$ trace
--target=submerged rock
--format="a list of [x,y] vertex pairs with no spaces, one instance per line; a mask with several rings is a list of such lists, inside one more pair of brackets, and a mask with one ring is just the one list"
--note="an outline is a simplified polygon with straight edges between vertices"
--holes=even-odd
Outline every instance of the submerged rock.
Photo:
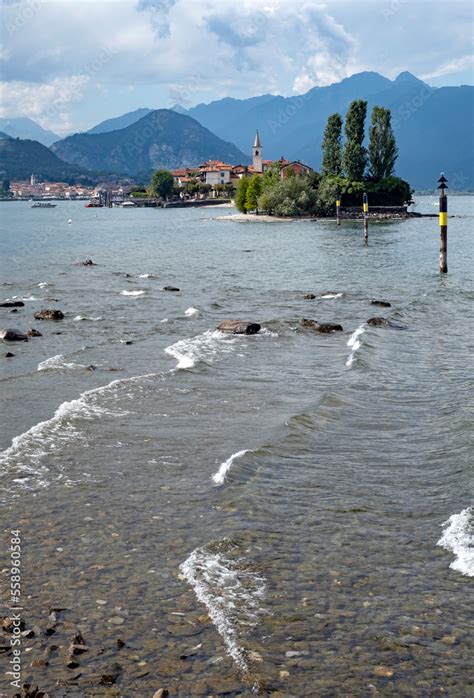
[[78,262],[77,265],[84,266],[96,266],[96,264],[90,259],[85,259],[85,260]]
[[303,327],[306,327],[315,331],[322,333],[330,333],[338,331],[343,331],[342,325],[334,323],[320,323],[314,320],[303,319],[302,322]]
[[6,301],[2,303],[0,303],[0,307],[13,308],[23,307],[26,304],[22,301],[18,301],[17,300],[13,301]]
[[218,325],[217,329],[222,332],[230,333],[235,334],[242,334],[251,335],[256,334],[261,330],[261,325],[257,323],[252,323],[240,320],[226,320]]
[[391,307],[391,303],[381,300],[372,300],[369,302],[373,305],[375,305],[381,307]]
[[9,352],[8,352],[4,355],[7,358],[12,358],[16,356],[13,353]]
[[313,293],[307,293],[304,295],[304,299],[308,300],[312,300],[316,298],[316,295]]
[[34,328],[30,328],[27,332],[27,336],[32,337],[41,337],[43,336],[41,332],[40,332]]
[[7,341],[28,341],[27,335],[22,332],[18,330],[9,328],[10,329],[6,329],[0,330],[0,339]]
[[382,317],[374,317],[367,320],[367,324],[373,326],[386,326],[390,324],[388,320]]
[[177,287],[171,286],[166,286],[161,290],[171,292],[178,292],[181,290]]
[[60,320],[64,318],[64,315],[62,311],[57,309],[42,309],[34,314],[34,318],[40,320]]

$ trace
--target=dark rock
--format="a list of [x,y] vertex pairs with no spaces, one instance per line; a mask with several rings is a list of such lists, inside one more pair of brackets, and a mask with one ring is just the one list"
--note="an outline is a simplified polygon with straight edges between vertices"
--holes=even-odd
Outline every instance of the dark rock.
[[77,263],[78,265],[85,266],[96,266],[96,265],[91,259],[87,259]]
[[165,291],[174,292],[179,292],[180,290],[179,288],[172,286],[166,286],[161,290]]
[[257,323],[251,323],[240,320],[226,320],[218,325],[217,329],[222,332],[225,332],[235,334],[242,334],[251,335],[256,334],[261,330],[261,325]]
[[7,358],[12,358],[16,356],[13,353],[9,352],[8,352],[4,355]]
[[312,300],[316,298],[316,295],[312,293],[307,293],[304,295],[304,299],[308,300]]
[[315,331],[322,333],[332,333],[338,331],[343,331],[343,327],[339,324],[331,323],[320,323],[314,320],[303,319],[302,322],[303,327],[306,327]]
[[74,655],[78,655],[88,651],[89,649],[86,645],[82,644],[73,644],[73,643],[69,645],[68,650],[68,655],[70,656]]
[[162,689],[158,689],[153,695],[153,698],[168,698],[169,696],[169,692],[167,689],[161,688]]
[[28,341],[27,335],[20,331],[15,329],[7,329],[3,330],[0,330],[0,339],[7,341]]
[[90,365],[86,367],[86,370],[90,371],[94,371],[96,370],[96,366],[94,365]]
[[43,336],[42,333],[37,330],[33,328],[29,328],[27,332],[27,336],[32,337],[41,337]]
[[99,683],[101,685],[111,685],[115,683],[117,679],[120,675],[122,671],[122,667],[118,664],[114,664],[107,673],[105,673],[100,676]]
[[64,315],[62,311],[55,309],[42,309],[34,314],[34,318],[40,320],[60,320],[64,318]]
[[384,318],[380,317],[374,317],[367,320],[367,324],[373,326],[386,326],[390,324],[388,320]]
[[0,303],[0,307],[13,308],[23,307],[26,304],[22,301],[6,301],[2,303]]
[[13,313],[17,313],[18,311],[18,309],[16,308],[13,309],[8,312]]
[[380,300],[372,300],[369,302],[373,305],[375,305],[381,307],[391,307],[391,305],[389,302]]
[[118,650],[119,649],[123,649],[121,648],[125,647],[125,642],[119,638],[116,642]]
[[48,666],[49,666],[49,662],[47,658],[36,658],[31,662],[31,666],[34,668],[44,668]]
[[74,669],[79,667],[79,662],[75,656],[75,655],[71,654],[67,654],[65,659],[65,663],[67,667],[67,668]]

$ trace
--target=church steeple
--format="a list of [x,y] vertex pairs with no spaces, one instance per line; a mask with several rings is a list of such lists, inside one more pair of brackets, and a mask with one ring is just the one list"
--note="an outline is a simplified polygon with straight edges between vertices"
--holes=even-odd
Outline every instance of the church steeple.
[[252,149],[253,161],[253,168],[255,172],[263,172],[263,151],[258,130],[257,129],[253,147]]

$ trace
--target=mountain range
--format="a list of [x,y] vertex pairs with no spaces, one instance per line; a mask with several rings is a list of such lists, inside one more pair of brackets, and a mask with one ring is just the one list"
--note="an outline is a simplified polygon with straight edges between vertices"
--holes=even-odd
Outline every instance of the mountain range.
[[48,148],[37,141],[16,139],[0,134],[0,179],[29,179],[31,174],[35,173],[38,177],[51,181],[64,181],[69,182],[82,181],[87,182],[92,180],[92,174],[79,167],[72,165],[61,160]]
[[49,147],[54,142],[58,140],[59,136],[51,131],[44,129],[32,119],[25,117],[19,118],[0,118],[0,130],[10,137],[15,138],[28,139],[37,141]]
[[[372,107],[376,104],[390,108],[399,150],[396,172],[418,189],[434,189],[440,170],[447,174],[451,190],[474,189],[473,150],[474,86],[433,88],[407,71],[401,74],[393,81],[375,72],[362,72],[326,87],[316,87],[301,96],[285,97],[268,94],[247,99],[226,98],[186,109],[176,104],[171,110],[142,108],[102,122],[86,132],[60,140],[29,119],[0,119],[0,129],[7,134],[39,140],[54,139],[52,150],[62,159],[90,170],[145,176],[156,167],[172,168],[198,164],[209,158],[244,164],[248,162],[256,128],[260,133],[265,159],[276,159],[283,155],[289,159],[300,160],[318,169],[321,163],[321,142],[328,115],[338,111],[344,116],[352,99],[364,99],[368,101],[367,131]],[[36,128],[36,136],[26,136],[32,129]]]
[[148,112],[145,116],[124,128],[105,132],[76,134],[53,144],[52,149],[54,153],[67,162],[75,164],[90,170],[99,170],[119,174],[126,174],[138,177],[148,177],[154,169],[161,168],[173,169],[180,167],[197,165],[209,159],[221,160],[232,163],[247,163],[250,159],[232,143],[224,141],[189,116],[180,114],[172,110],[163,109]]

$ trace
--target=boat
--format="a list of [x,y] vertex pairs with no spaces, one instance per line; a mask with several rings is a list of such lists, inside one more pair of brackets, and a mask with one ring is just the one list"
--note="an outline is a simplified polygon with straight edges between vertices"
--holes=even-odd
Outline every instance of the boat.
[[136,205],[134,202],[130,201],[124,201],[121,206],[127,208],[136,207]]
[[100,197],[92,197],[89,201],[85,206],[85,207],[90,208],[94,208],[103,207],[104,205]]
[[57,205],[49,202],[36,202],[31,205],[31,208],[53,208]]

